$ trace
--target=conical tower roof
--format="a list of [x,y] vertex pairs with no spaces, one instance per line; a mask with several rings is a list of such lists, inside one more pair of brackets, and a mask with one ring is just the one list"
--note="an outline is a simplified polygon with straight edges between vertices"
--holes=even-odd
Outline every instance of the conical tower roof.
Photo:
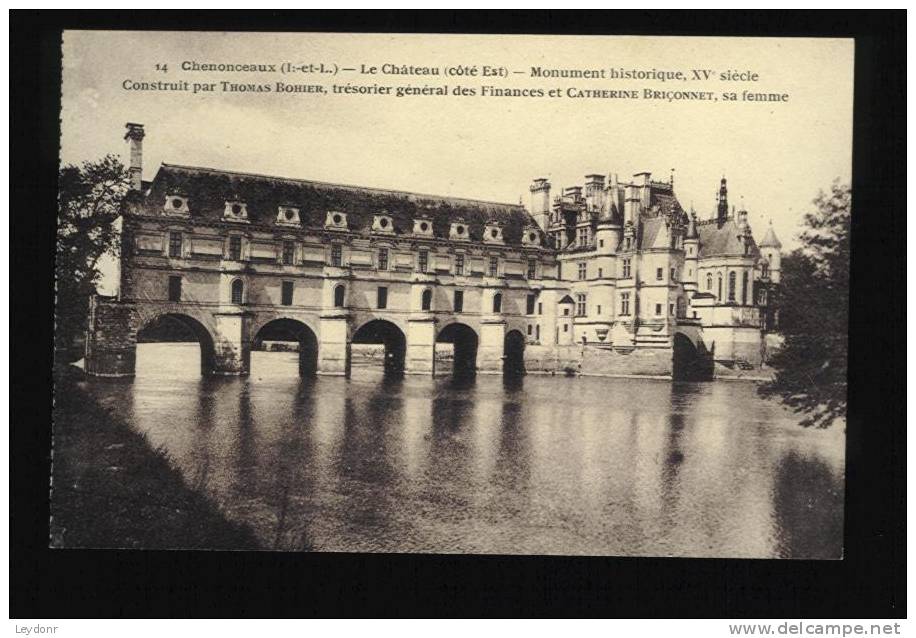
[[773,247],[781,250],[782,245],[776,236],[771,220],[765,234],[758,246],[762,248],[765,247]]

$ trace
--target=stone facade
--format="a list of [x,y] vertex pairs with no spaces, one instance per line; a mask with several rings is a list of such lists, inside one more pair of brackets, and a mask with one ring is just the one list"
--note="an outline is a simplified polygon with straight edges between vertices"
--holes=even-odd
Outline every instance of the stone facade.
[[670,183],[658,183],[641,173],[629,184],[588,175],[584,190],[574,186],[552,201],[546,179],[533,182],[531,210],[515,205],[348,186],[163,164],[151,182],[142,181],[143,126],[128,124],[133,189],[123,211],[119,296],[92,300],[86,371],[101,375],[132,375],[138,333],[167,315],[187,325],[201,342],[203,372],[215,374],[248,374],[251,348],[276,337],[298,341],[303,373],[348,375],[353,343],[384,343],[386,366],[409,373],[436,374],[436,343],[453,344],[456,370],[498,372],[505,368],[553,371],[584,367],[606,374],[676,375],[675,338],[680,334],[698,352],[759,363],[767,307],[779,275],[779,247],[757,247],[743,215],[728,212],[724,179],[716,218],[702,222],[682,211]]

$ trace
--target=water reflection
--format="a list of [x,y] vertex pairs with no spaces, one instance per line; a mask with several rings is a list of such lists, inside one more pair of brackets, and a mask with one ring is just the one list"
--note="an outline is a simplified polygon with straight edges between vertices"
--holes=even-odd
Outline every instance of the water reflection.
[[137,378],[129,383],[100,379],[87,382],[89,389],[170,455],[191,485],[212,497],[229,517],[250,524],[266,547],[287,550],[672,555],[836,558],[842,553],[843,432],[804,430],[778,405],[758,399],[752,385],[737,383],[690,384],[648,380],[549,377],[389,378],[362,368],[351,378],[298,378],[295,354],[253,353],[251,378],[200,378],[194,365],[196,346],[145,343],[139,347]]

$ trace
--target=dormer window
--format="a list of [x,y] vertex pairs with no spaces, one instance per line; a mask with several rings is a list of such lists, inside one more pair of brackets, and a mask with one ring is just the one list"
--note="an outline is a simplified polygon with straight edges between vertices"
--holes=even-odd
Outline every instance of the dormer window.
[[185,195],[177,194],[171,194],[166,196],[163,208],[163,213],[167,215],[178,216],[189,216],[188,198]]
[[457,240],[467,240],[470,238],[467,224],[461,218],[451,223],[450,234],[450,239]]
[[248,217],[247,204],[239,199],[234,198],[226,201],[224,212],[224,219],[231,221],[244,222],[248,223]]
[[415,235],[428,236],[433,236],[433,225],[431,220],[427,218],[422,217],[414,220],[414,227],[413,232]]
[[276,220],[277,225],[297,227],[301,225],[299,210],[297,207],[283,205],[278,208],[278,212]]
[[534,227],[530,226],[526,226],[523,231],[522,236],[522,244],[530,246],[535,246],[539,245],[540,241],[540,234]]
[[502,226],[497,222],[488,222],[485,227],[483,238],[484,242],[489,243],[503,243]]
[[391,234],[394,233],[394,227],[392,218],[388,215],[383,213],[374,215],[372,227],[372,232],[377,233]]
[[347,217],[346,213],[335,211],[328,211],[327,214],[325,224],[325,228],[339,230],[347,230]]

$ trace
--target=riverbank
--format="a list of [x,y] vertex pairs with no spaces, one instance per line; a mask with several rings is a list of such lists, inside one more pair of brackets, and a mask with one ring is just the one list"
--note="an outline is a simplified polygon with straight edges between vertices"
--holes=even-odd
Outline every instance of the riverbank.
[[72,367],[56,373],[53,439],[50,546],[64,548],[225,549],[260,549],[260,543],[248,527],[228,521],[215,504],[186,484],[180,472],[174,468],[164,450],[154,448],[145,436],[132,429],[113,412],[102,408],[80,385],[81,371]]

